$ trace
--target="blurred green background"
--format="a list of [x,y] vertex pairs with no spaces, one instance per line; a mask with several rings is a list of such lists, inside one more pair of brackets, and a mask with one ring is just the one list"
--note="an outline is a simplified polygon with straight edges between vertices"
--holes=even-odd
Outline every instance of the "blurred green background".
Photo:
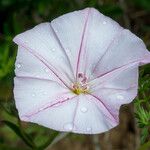
[[55,18],[65,13],[80,9],[87,7],[95,7],[102,13],[114,19],[122,26],[129,29],[134,33],[144,40],[148,49],[150,49],[150,0],[0,0],[0,150],[29,150],[27,149],[67,150],[134,150],[138,149],[143,150],[149,149],[150,141],[150,103],[150,65],[146,65],[140,69],[140,77],[139,94],[134,103],[135,104],[127,105],[121,108],[120,125],[111,131],[97,136],[88,136],[72,134],[59,133],[34,124],[22,122],[19,119],[15,108],[13,96],[13,92],[14,64],[17,51],[17,47],[12,41],[13,37],[17,34],[29,29],[42,22],[50,21]]

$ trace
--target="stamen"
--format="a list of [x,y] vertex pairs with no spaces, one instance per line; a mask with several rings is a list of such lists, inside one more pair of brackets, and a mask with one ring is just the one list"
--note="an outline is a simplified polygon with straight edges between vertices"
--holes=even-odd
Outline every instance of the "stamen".
[[89,93],[89,87],[87,83],[87,78],[83,73],[79,73],[78,76],[78,82],[74,83],[72,87],[73,94],[74,93],[78,95],[82,93],[87,94],[85,93]]

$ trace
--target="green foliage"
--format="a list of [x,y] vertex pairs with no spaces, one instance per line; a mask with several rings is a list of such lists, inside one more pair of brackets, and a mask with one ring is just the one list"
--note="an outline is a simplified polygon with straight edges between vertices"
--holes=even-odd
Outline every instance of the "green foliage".
[[139,95],[135,102],[135,107],[136,109],[135,116],[137,119],[138,126],[141,128],[141,144],[143,144],[147,142],[148,141],[148,137],[150,133],[149,134],[150,120],[150,97],[149,93],[150,89],[150,75],[148,70],[150,69],[148,65],[144,67],[143,68],[140,73],[141,77],[140,75],[140,80]]
[[137,116],[139,127],[142,128],[146,126],[149,126],[150,124],[150,112],[146,110],[141,106],[138,106],[137,109],[136,118]]
[[138,150],[149,150],[150,148],[150,141],[148,141],[148,142],[142,145]]
[[[22,122],[19,120],[17,112],[15,108],[12,91],[13,87],[12,81],[14,76],[14,66],[16,54],[16,48],[12,42],[12,40],[15,35],[28,29],[39,23],[49,21],[56,17],[68,12],[87,7],[95,7],[101,12],[113,18],[117,21],[124,26],[123,15],[127,14],[131,26],[132,31],[141,37],[146,43],[148,48],[150,48],[150,29],[149,22],[150,0],[124,0],[127,6],[127,10],[123,10],[121,6],[119,0],[0,0],[0,116],[1,120],[0,133],[0,149],[9,150],[18,150],[20,149],[17,144],[17,140],[23,144],[21,150],[26,150],[33,149],[42,150],[53,145],[63,138],[67,136],[68,134],[56,132],[46,128],[36,125],[29,123]],[[146,150],[150,144],[148,141],[149,134],[150,120],[150,64],[140,69],[139,94],[135,101],[135,116],[137,120],[137,124],[141,131],[141,144],[144,146],[141,146],[140,150]]]
[[138,4],[139,7],[143,7],[142,8],[147,10],[150,11],[150,1],[148,0],[134,0],[137,6]]
[[35,145],[32,140],[32,137],[25,133],[23,129],[22,131],[22,128],[13,123],[9,121],[5,121],[7,120],[3,121],[0,121],[5,124],[15,132],[28,146],[34,149],[36,148]]
[[15,52],[11,54],[11,48],[9,44],[8,45],[6,41],[6,44],[1,44],[0,51],[0,79],[4,78],[5,77],[9,74],[12,73],[12,72],[14,68],[14,63],[16,55],[16,54]]

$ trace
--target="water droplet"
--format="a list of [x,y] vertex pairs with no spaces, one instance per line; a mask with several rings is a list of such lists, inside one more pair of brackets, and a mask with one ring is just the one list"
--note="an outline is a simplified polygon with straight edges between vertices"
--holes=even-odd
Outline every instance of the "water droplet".
[[89,110],[85,107],[83,107],[79,110],[81,110],[81,112],[85,113]]
[[37,95],[34,93],[32,93],[32,97],[35,97]]
[[28,43],[27,39],[25,42],[24,40],[24,44],[27,44]]
[[46,93],[44,90],[43,95],[47,95],[47,91]]
[[16,66],[18,69],[22,66],[19,62]]
[[50,50],[53,52],[55,52],[55,49],[53,48]]
[[92,130],[92,128],[91,127],[87,127],[86,130],[88,132]]
[[37,75],[34,77],[38,78],[41,76]]
[[45,72],[48,73],[49,71],[48,67],[47,69],[46,67]]
[[124,98],[122,95],[117,95],[117,98],[121,100],[125,99]]
[[106,21],[103,21],[104,26],[106,23]]
[[106,23],[106,21],[103,21],[104,26]]
[[64,129],[68,131],[71,131],[73,128],[73,124],[71,123],[67,123],[64,125]]
[[53,105],[53,107],[58,107],[62,104],[60,103],[56,103],[58,104]]
[[66,49],[66,53],[70,55],[71,53],[70,49]]
[[44,108],[39,108],[38,111],[42,111],[43,109]]

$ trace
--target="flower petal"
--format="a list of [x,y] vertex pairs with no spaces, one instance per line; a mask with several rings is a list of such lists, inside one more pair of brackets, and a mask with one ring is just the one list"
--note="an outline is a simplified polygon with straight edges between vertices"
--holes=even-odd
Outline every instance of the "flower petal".
[[103,54],[107,48],[107,46],[118,33],[123,30],[122,27],[120,27],[118,23],[100,13],[96,10],[93,8],[88,8],[86,9],[66,14],[60,17],[53,20],[52,23],[53,28],[57,31],[57,34],[59,38],[62,42],[69,56],[72,65],[75,71],[80,72],[85,72],[89,75],[93,68],[93,64],[94,66],[98,60]]
[[[139,62],[135,62],[129,65],[126,65],[122,67],[115,69],[101,76],[100,77],[90,81],[89,84],[90,88],[91,86],[91,91],[94,91],[96,88],[96,90],[100,88],[103,88],[105,84],[106,83],[107,83],[112,80],[124,73],[129,70],[136,67],[138,68],[139,64]],[[138,77],[134,78],[136,79],[133,78],[133,82],[135,79],[135,82]],[[128,79],[130,81],[131,81],[132,84],[132,81]],[[128,77],[128,76],[126,77],[127,79]],[[125,78],[125,76],[123,77]]]
[[118,121],[117,123],[115,119],[114,119],[110,113],[101,102],[100,102],[94,97],[90,95],[80,95],[79,97],[78,104],[76,108],[76,112],[74,115],[74,121],[73,119],[74,124],[74,128],[73,132],[77,133],[90,134],[96,134],[104,132],[118,125]]
[[15,67],[15,72],[16,76],[21,77],[28,77],[35,78],[43,80],[48,80],[57,82],[63,86],[65,85],[55,76],[56,75],[50,72],[52,71],[50,71],[48,66],[46,66],[33,55],[28,51],[24,48],[19,46],[18,50],[17,57],[15,64],[16,68]]
[[[37,114],[42,112],[54,106],[56,107],[56,105],[61,105],[66,102],[71,100],[72,98],[76,96],[76,95],[72,93],[66,88],[55,82],[48,80],[41,80],[28,77],[16,77],[14,81],[15,85],[14,90],[14,97],[15,95],[16,104],[21,120],[29,121],[29,120],[32,121],[32,116],[36,116]],[[67,110],[63,111],[66,112],[66,111]],[[58,120],[60,119],[59,117]]]
[[23,47],[26,51],[30,52],[35,57],[45,65],[45,67],[48,67],[50,71],[63,81],[69,85],[71,81],[75,80],[74,79],[72,70],[71,65],[70,65],[66,55],[53,30],[51,27],[50,23],[43,23],[39,25],[38,25],[32,29],[25,32],[16,36],[14,39],[14,43],[15,41],[19,46]]
[[[92,74],[94,78],[103,74],[117,67],[136,61],[146,63],[150,61],[150,55],[147,50],[143,42],[137,37],[129,31],[124,29],[116,22],[100,13],[93,8],[88,8],[86,9],[66,14],[60,17],[53,20],[51,24],[54,30],[59,38],[65,49],[69,57],[76,76],[78,72],[83,72],[89,76]],[[137,49],[135,51],[131,49]],[[114,63],[110,63],[111,60]],[[115,57],[115,62],[114,60]]]
[[93,76],[92,79],[98,78],[104,75],[105,74],[109,73],[114,70],[122,67],[126,65],[129,65],[133,63],[137,62],[140,64],[150,63],[150,52],[147,50],[143,41],[133,34],[128,30],[123,30],[120,34],[111,44],[111,45],[100,59],[96,65],[92,73]]
[[130,103],[136,96],[137,95],[138,81],[138,64],[122,71],[117,75],[110,78],[99,85],[95,86],[92,90],[92,94],[97,96],[98,98],[102,100],[102,101],[106,106],[112,113],[118,121],[119,119],[119,110],[121,105],[124,104]]
[[83,95],[77,96],[72,93],[66,89],[55,82],[44,81],[36,79],[29,78],[15,77],[15,84],[14,93],[16,102],[16,106],[18,110],[21,120],[30,122],[37,123],[46,127],[60,131],[70,131],[76,133],[92,134],[104,132],[110,129],[118,124],[111,115],[107,109],[102,104],[95,100],[95,98],[87,95]]
[[77,11],[70,13],[64,15],[53,20],[51,23],[61,42],[62,43],[63,43],[64,48],[66,51],[67,55],[68,55],[74,71],[74,74],[76,74],[76,70],[77,71],[80,59],[81,50],[83,49],[84,35],[86,31],[87,21],[88,23],[88,17],[90,12],[90,8],[85,9],[80,11]]

